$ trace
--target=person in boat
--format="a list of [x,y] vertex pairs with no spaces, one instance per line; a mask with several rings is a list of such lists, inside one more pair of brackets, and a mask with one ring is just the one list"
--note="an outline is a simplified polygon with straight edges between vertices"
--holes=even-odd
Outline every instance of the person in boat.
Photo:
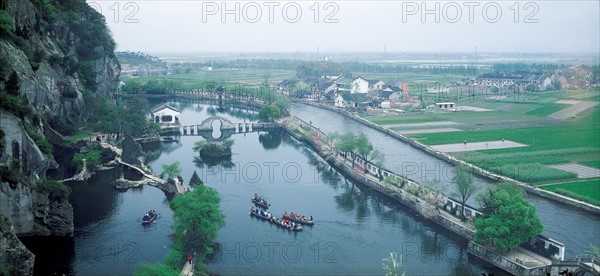
[[251,207],[251,208],[250,212],[253,213],[255,212],[254,207]]
[[288,216],[287,211],[284,211],[284,216]]
[[311,215],[310,217],[310,221],[313,221],[313,217]]

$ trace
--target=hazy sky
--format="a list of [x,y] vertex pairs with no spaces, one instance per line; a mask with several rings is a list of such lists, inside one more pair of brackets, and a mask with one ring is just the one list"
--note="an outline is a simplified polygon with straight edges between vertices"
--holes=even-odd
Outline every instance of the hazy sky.
[[515,1],[466,2],[438,1],[233,1],[97,1],[87,1],[105,16],[120,51],[128,50],[150,52],[291,52],[323,51],[383,51],[384,47],[389,51],[448,51],[473,52],[477,46],[478,52],[541,52],[598,53],[600,48],[600,1],[545,1],[537,2]]

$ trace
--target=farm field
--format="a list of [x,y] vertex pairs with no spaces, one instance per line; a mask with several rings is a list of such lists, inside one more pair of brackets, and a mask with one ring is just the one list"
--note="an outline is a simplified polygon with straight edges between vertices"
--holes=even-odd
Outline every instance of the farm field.
[[[195,71],[190,73],[169,75],[162,77],[140,77],[139,80],[144,81],[150,79],[162,79],[175,81],[177,83],[181,84],[183,89],[191,89],[202,88],[211,83],[224,84],[232,87],[236,85],[254,84],[259,85],[265,82],[265,70],[211,70],[209,71]],[[290,79],[295,76],[296,72],[292,70],[274,70],[269,72],[268,79],[271,84],[275,85],[280,81],[284,79]]]
[[539,188],[541,188],[550,191],[556,192],[560,194],[591,203],[596,205],[600,205],[600,179],[594,179],[596,180],[591,180],[572,182],[561,183],[550,185],[543,186]]
[[[599,91],[570,92],[546,92],[531,96],[524,102],[512,102],[514,99],[508,97],[491,100],[483,97],[463,98],[455,101],[459,105],[490,109],[493,111],[473,112],[453,112],[441,110],[432,110],[412,116],[399,116],[395,115],[364,117],[372,122],[386,126],[398,131],[417,128],[428,129],[432,126],[415,127],[413,122],[448,122],[459,123],[451,127],[463,131],[442,132],[412,131],[405,135],[429,146],[452,144],[497,141],[502,139],[528,145],[523,147],[453,152],[449,153],[458,158],[490,171],[533,185],[543,185],[544,189],[556,192],[600,206],[599,186],[600,178],[586,179],[583,183],[576,173],[549,166],[550,165],[573,163],[600,169],[600,107],[596,105],[568,119],[554,119],[547,116],[572,106],[580,101],[594,102],[600,100]],[[403,123],[410,128],[402,128]]]

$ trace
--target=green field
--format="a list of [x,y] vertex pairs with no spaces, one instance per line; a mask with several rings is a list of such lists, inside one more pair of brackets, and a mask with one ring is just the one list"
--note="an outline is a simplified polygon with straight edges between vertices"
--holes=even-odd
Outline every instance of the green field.
[[[487,112],[452,112],[438,111],[428,112],[418,116],[434,118],[441,121],[450,121],[461,123],[457,127],[466,130],[461,132],[432,133],[414,134],[408,136],[428,145],[437,145],[455,143],[461,143],[466,140],[470,142],[479,142],[505,139],[529,145],[525,147],[450,153],[455,157],[496,173],[534,185],[540,185],[547,189],[600,206],[600,179],[580,181],[575,173],[565,171],[546,166],[551,164],[578,163],[600,169],[600,110],[598,106],[591,111],[587,111],[567,120],[558,120],[545,117],[570,105],[554,103],[559,99],[598,100],[600,95],[597,91],[569,92],[560,91],[539,93],[521,101],[512,103],[513,98],[486,99],[479,97],[458,100],[457,104],[492,109]],[[552,184],[566,182],[565,184]]]
[[476,125],[477,124],[482,124],[500,122],[513,122],[524,121],[522,122],[531,121],[546,121],[550,122],[551,119],[546,119],[535,116],[524,114],[511,112],[497,111],[490,111],[486,112],[437,112],[429,113],[426,115],[440,120],[453,121],[459,123]]
[[530,115],[541,116],[547,116],[551,114],[561,110],[569,106],[569,105],[566,104],[550,103],[530,111],[526,113]]
[[546,190],[551,191],[594,204],[595,205],[600,205],[600,179],[594,179],[596,180],[591,180],[572,182],[563,183],[552,185],[542,186],[541,188]]
[[74,143],[80,140],[87,139],[89,139],[92,135],[93,134],[87,131],[77,130],[75,133],[70,136],[66,137],[66,141],[69,143]]
[[600,168],[600,160],[595,160],[597,161],[589,161],[579,162],[583,165],[586,165],[591,167]]
[[399,124],[417,123],[430,122],[439,121],[438,119],[426,116],[416,116],[394,115],[380,115],[376,116],[368,115],[366,116],[361,116],[365,119],[376,124],[384,125]]
[[267,72],[263,70],[211,70],[209,71],[195,71],[190,73],[169,75],[164,77],[158,77],[154,76],[150,77],[143,77],[137,78],[141,81],[145,81],[149,79],[161,79],[172,80],[180,84],[183,89],[190,89],[203,88],[211,83],[224,84],[232,87],[235,85],[252,85],[254,84],[259,85],[265,82],[265,74],[268,74],[268,80],[271,85],[277,85],[278,82],[284,79],[292,79],[296,74],[296,72],[291,70],[275,70]]

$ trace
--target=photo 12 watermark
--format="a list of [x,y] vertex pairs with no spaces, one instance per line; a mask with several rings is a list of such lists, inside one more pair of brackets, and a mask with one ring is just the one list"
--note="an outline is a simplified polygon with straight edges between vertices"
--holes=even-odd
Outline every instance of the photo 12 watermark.
[[316,23],[340,23],[337,15],[340,9],[336,2],[302,2],[254,1],[224,1],[220,2],[201,2],[201,15],[203,23],[214,22],[229,23],[233,22],[238,23],[242,22],[249,23],[267,22],[272,23],[280,22],[295,23],[299,22],[303,20]]
[[461,22],[476,23],[486,22],[489,23],[496,23],[502,20],[509,20],[515,23],[536,23],[540,22],[538,15],[540,8],[538,4],[534,2],[506,2],[502,1],[498,2],[460,1],[452,2],[454,1],[427,1],[415,2],[403,1],[401,4],[401,17],[403,23],[415,22],[428,23],[457,23]]
[[228,242],[220,243],[217,251],[210,257],[211,263],[222,263],[232,265],[243,263],[285,263],[289,264],[300,263],[315,263],[336,264],[340,262],[339,258],[340,246],[334,242],[317,242],[309,243],[287,242],[272,242]]
[[140,7],[138,3],[133,1],[128,2],[118,1],[88,1],[87,4],[99,13],[104,16],[107,22],[118,23],[125,23],[129,24],[134,23],[139,23],[140,21],[138,14],[140,10]]

